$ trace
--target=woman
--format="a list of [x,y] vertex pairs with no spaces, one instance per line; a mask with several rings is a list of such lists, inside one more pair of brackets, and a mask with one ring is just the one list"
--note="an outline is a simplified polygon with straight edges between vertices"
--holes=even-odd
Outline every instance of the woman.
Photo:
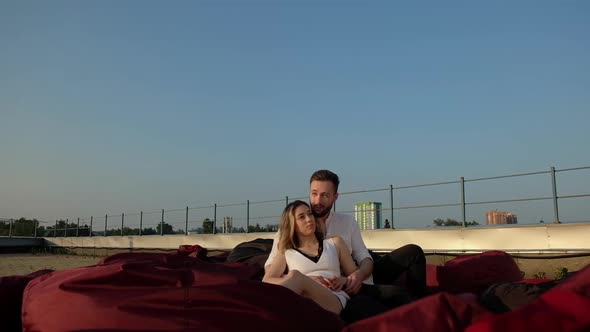
[[[306,202],[298,200],[287,205],[282,214],[279,227],[278,254],[275,261],[266,272],[263,281],[287,287],[298,294],[313,300],[325,309],[338,314],[344,308],[349,297],[342,289],[346,283],[346,279],[342,274],[347,276],[354,272],[357,268],[348,251],[343,240],[339,237],[324,239],[320,231],[316,231],[316,223],[310,207]],[[309,277],[322,278],[328,286],[324,286]],[[284,274],[286,267],[290,272]]]

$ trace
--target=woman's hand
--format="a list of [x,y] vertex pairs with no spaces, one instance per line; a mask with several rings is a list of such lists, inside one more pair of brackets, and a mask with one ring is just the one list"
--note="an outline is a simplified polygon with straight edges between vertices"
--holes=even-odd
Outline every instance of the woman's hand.
[[317,282],[323,286],[327,288],[330,288],[330,282],[327,278],[320,276],[310,276],[308,277]]
[[328,288],[334,291],[339,291],[346,285],[347,279],[346,277],[341,277],[335,276],[333,277],[325,278],[328,282]]

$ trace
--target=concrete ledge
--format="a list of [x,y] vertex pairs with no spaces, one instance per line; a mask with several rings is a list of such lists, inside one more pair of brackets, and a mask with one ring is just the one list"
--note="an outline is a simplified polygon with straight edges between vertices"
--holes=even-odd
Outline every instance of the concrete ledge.
[[34,248],[42,247],[45,242],[43,238],[21,237],[0,237],[0,253],[31,253]]
[[[427,252],[477,252],[489,250],[500,250],[510,252],[529,252],[533,253],[550,252],[567,252],[590,251],[590,242],[587,238],[590,233],[590,224],[550,224],[546,225],[519,225],[504,227],[497,226],[489,227],[409,229],[386,229],[367,231],[361,233],[368,248],[377,251],[388,251],[412,243],[419,245]],[[257,238],[273,238],[275,233],[239,233],[241,234],[191,235],[164,235],[137,236],[81,237],[45,238],[45,245],[64,247],[147,249],[175,249],[182,245],[191,245],[198,244],[209,249],[232,249],[239,243],[253,240]]]
[[363,239],[369,248],[378,251],[387,251],[411,243],[419,245],[427,252],[479,252],[489,250],[500,250],[510,252],[565,252],[590,251],[590,242],[585,234],[590,234],[590,224],[551,224],[549,225],[531,225],[500,227],[496,226],[484,227],[462,227],[410,230],[375,230],[362,232]]
[[20,237],[0,237],[0,247],[11,247],[9,248],[18,247],[34,247],[43,246],[46,241],[42,238]]
[[241,234],[191,235],[165,235],[133,236],[81,237],[45,238],[45,245],[50,246],[85,248],[103,248],[136,249],[176,249],[181,245],[193,245],[197,244],[208,249],[214,250],[219,249],[232,249],[239,243],[253,240],[259,238],[273,238],[274,233],[239,233]]

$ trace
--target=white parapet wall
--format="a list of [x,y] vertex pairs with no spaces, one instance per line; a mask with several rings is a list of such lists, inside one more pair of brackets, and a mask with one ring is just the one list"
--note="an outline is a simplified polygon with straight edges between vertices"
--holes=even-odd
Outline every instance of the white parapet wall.
[[419,244],[426,252],[477,252],[489,250],[500,250],[510,252],[539,252],[590,251],[590,224],[550,224],[548,225],[525,225],[501,227],[495,226],[486,227],[450,228],[399,230],[384,230],[364,231],[362,235],[369,248],[375,250],[390,250],[411,243]]
[[259,238],[273,238],[273,233],[242,233],[238,234],[218,234],[214,235],[208,234],[186,235],[166,235],[162,236],[158,235],[140,236],[105,236],[81,237],[45,238],[46,245],[64,247],[89,248],[150,249],[176,249],[182,245],[197,245],[210,249],[231,249],[240,243],[253,240]]
[[[580,224],[515,225],[504,227],[498,225],[487,227],[449,228],[445,227],[422,229],[385,229],[362,232],[362,236],[368,248],[377,251],[388,251],[410,243],[419,245],[427,252],[474,252],[490,250],[501,250],[509,252],[547,252],[590,251],[590,223]],[[45,238],[46,245],[50,246],[88,248],[151,249],[175,249],[182,245],[193,245],[197,244],[208,249],[231,249],[240,243],[260,238],[273,238],[274,233],[240,233],[242,234],[188,235],[112,236]]]

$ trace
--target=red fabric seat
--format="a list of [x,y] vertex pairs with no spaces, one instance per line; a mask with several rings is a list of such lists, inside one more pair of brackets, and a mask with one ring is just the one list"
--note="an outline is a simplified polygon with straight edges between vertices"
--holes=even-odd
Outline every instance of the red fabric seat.
[[193,257],[165,254],[148,254],[136,253],[114,255],[103,260],[99,265],[56,272],[30,281],[24,292],[22,316],[23,331],[44,331],[49,332],[81,330],[104,331],[240,331],[246,328],[258,331],[304,331],[308,330],[339,331],[344,325],[338,316],[324,310],[312,301],[299,296],[285,288],[250,279],[256,267],[240,263],[214,264]]
[[[63,331],[78,330],[101,331],[230,331],[250,329],[258,331],[342,331],[437,331],[498,332],[521,331],[590,331],[590,266],[566,279],[531,302],[515,310],[501,314],[492,314],[476,303],[474,295],[439,293],[344,327],[341,318],[324,310],[312,301],[301,297],[282,287],[262,283],[252,279],[257,270],[256,266],[239,263],[210,263],[198,258],[179,255],[145,253],[116,254],[106,258],[96,266],[55,272],[39,271],[39,276],[0,277],[0,302],[7,315],[2,330],[14,328],[18,300],[23,286],[22,323],[23,331]],[[516,280],[515,262],[503,253],[496,252],[458,258],[433,271],[439,286],[462,291],[466,289],[476,290],[494,282],[523,282],[520,277]],[[455,281],[448,273],[452,270],[458,273]],[[466,287],[458,287],[460,281],[467,282]],[[429,285],[434,280],[429,275]],[[499,273],[503,268],[507,275]]]
[[426,267],[426,273],[427,281],[426,279],[427,287],[430,289],[434,291],[439,289],[438,274],[438,269],[440,266],[432,264],[427,264]]
[[472,300],[467,297],[445,293],[439,293],[389,311],[379,315],[360,321],[350,325],[343,330],[345,332],[387,332],[391,331],[400,332],[431,331],[443,332],[462,331],[474,321],[484,315],[489,313]]
[[208,250],[205,248],[199,245],[182,245],[178,247],[177,253],[178,255],[182,255],[187,256],[194,257],[202,259],[206,259],[207,258]]
[[53,270],[46,269],[44,270],[40,270],[27,275],[17,276],[8,276],[0,277],[0,309],[0,323],[1,321],[3,331],[21,331],[21,308],[24,289],[31,280],[38,276],[52,272]]
[[357,322],[347,327],[344,331],[349,332],[413,331],[468,332],[554,331],[567,332],[590,331],[590,266],[589,266],[566,279],[531,302],[512,311],[501,314],[494,314],[487,311],[476,303],[473,296],[457,295],[446,293],[439,293],[423,299],[389,311],[380,315]]
[[454,293],[470,292],[478,294],[493,284],[503,282],[514,282],[522,280],[523,274],[514,260],[509,254],[501,251],[488,251],[483,253],[458,257],[447,262],[444,266],[440,266],[436,268],[436,278],[439,290]]
[[466,332],[495,332],[518,331],[558,331],[563,332],[590,331],[590,266],[587,267],[540,296],[538,299],[527,305],[510,312],[485,318],[477,322],[467,329]]

